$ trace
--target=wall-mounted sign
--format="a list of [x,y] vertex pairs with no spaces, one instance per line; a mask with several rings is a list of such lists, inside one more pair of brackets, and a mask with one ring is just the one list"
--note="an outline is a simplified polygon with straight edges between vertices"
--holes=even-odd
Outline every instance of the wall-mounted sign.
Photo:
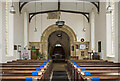
[[21,52],[21,45],[18,45],[18,52]]
[[79,44],[80,51],[81,50],[86,50],[87,45],[85,44]]

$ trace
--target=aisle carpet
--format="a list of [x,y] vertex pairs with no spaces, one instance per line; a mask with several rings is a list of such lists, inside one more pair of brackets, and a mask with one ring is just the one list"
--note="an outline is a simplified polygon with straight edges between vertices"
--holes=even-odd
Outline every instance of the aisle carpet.
[[68,64],[64,63],[53,63],[53,73],[52,80],[50,81],[69,81],[68,78],[68,76],[66,72],[66,65]]
[[66,71],[53,71],[53,74],[52,81],[69,81],[68,78]]

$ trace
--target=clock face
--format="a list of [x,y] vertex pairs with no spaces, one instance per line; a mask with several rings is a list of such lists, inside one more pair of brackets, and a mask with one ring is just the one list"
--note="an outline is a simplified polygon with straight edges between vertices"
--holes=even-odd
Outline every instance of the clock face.
[[86,44],[80,44],[80,46],[79,44],[80,50],[86,50]]

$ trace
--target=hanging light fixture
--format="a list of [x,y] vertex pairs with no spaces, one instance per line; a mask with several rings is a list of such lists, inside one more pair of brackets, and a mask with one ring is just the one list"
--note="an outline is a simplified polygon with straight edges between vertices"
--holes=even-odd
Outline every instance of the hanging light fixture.
[[60,27],[62,27],[63,26],[65,22],[63,21],[57,21],[56,24],[57,25]]
[[61,21],[59,19],[56,23],[56,24],[59,28],[63,28],[62,27],[65,23],[65,21]]
[[109,5],[108,5],[106,13],[112,13],[113,8],[112,7],[110,3],[110,0],[109,1]]
[[[84,17],[83,19],[83,32],[86,32],[86,29],[84,25],[85,25],[84,21]],[[83,13],[84,11],[84,0],[83,2]]]
[[10,8],[10,13],[15,14],[16,12],[13,4],[13,0],[12,2],[12,6]]
[[[34,32],[37,32],[36,21],[36,15],[35,17],[35,27]],[[35,14],[36,12],[36,1],[35,3]]]
[[[57,23],[56,21],[56,25],[60,28],[62,28],[63,24],[64,26],[65,21],[61,21],[60,18],[61,15],[60,10],[59,12],[59,17]],[[59,10],[60,4],[60,0],[58,0],[59,4],[58,5],[58,10]]]

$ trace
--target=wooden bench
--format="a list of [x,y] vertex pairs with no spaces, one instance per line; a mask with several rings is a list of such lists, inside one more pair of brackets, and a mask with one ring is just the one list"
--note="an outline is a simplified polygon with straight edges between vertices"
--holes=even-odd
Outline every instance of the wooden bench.
[[[20,76],[20,73],[22,73],[22,71],[11,71],[11,72],[7,71],[7,72],[15,74],[14,73],[19,73]],[[28,71],[25,71],[27,74],[28,75]],[[29,73],[32,73],[29,71]],[[25,68],[23,67],[25,69]],[[21,65],[20,65],[21,66]],[[21,68],[21,67],[20,68]],[[5,73],[5,72],[4,73]],[[24,73],[24,72],[23,72]],[[5,77],[5,76],[4,77]]]
[[32,77],[33,80],[42,81],[43,81],[45,80],[41,77],[43,76],[34,76],[22,75],[18,76],[14,75],[15,76],[11,75],[7,76],[9,75],[5,76],[7,75],[3,76],[2,77],[2,81],[25,81],[26,77]]
[[[43,62],[42,60],[42,62],[37,60],[36,62],[36,60],[32,61],[29,60],[29,61],[24,60],[27,61],[23,63],[22,64],[23,60],[19,60],[19,62],[16,61],[16,62],[3,63],[1,66],[0,71],[0,75],[1,73],[2,77],[0,77],[1,80],[2,78],[2,81],[14,81],[12,80],[17,81],[23,81],[24,80],[25,81],[25,78],[28,77],[32,77],[33,79],[37,79],[38,81],[49,80],[52,69],[52,61],[49,62],[45,61]],[[36,71],[36,68],[40,68],[40,64],[41,65],[45,62],[47,62],[45,66],[47,67],[41,68],[41,71]],[[32,75],[32,72],[38,72],[39,75],[30,76]]]
[[[86,60],[79,60],[75,61],[77,60],[73,61],[75,62],[79,65],[81,66],[77,68],[75,64],[74,66],[74,62],[73,64],[69,59],[68,64],[68,71],[70,75],[72,78],[71,79],[75,81],[86,81],[86,79],[92,79],[92,77],[99,77],[99,79],[104,80],[108,80],[112,79],[110,80],[114,79],[112,80],[116,79],[120,79],[117,74],[119,71],[120,67],[118,67],[119,65],[117,62],[115,65],[115,63],[103,61],[104,60],[100,61],[96,60],[97,61],[93,60],[88,60],[90,61]],[[85,72],[90,72],[91,75],[88,77],[88,75],[85,75]],[[85,71],[81,71],[81,68],[85,68]],[[114,78],[111,78],[111,76],[114,76]]]
[[[31,61],[32,63],[38,63],[39,62],[39,63],[47,62],[47,60],[17,60],[17,61],[8,61],[7,63],[23,63],[24,62],[24,63],[27,62],[30,63]],[[4,64],[3,62],[2,64]],[[6,64],[6,63],[5,64]]]

